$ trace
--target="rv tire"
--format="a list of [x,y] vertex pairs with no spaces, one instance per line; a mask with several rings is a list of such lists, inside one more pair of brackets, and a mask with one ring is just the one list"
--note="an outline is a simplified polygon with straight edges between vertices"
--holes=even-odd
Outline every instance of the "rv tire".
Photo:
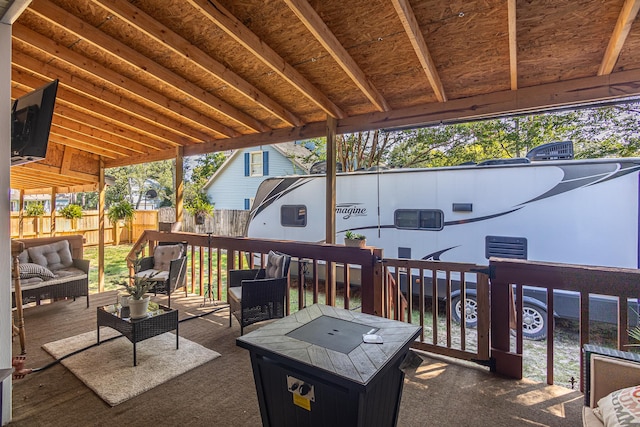
[[[477,326],[478,318],[478,312],[477,301],[474,295],[467,295],[465,299],[465,309],[466,327],[474,328]],[[458,295],[452,298],[451,306],[452,318],[455,322],[459,324],[461,320],[461,297],[462,296]]]
[[523,338],[534,340],[544,340],[547,335],[547,323],[548,317],[545,309],[533,304],[527,303],[525,300],[523,308],[523,319],[522,323],[523,333]]

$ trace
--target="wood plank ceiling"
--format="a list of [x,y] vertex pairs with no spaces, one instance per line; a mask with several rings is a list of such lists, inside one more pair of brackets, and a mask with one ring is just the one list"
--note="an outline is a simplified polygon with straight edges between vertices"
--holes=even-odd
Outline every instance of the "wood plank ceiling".
[[13,25],[12,97],[18,97],[52,80],[60,80],[47,157],[43,161],[11,167],[11,188],[30,190],[57,186],[58,190],[90,188],[97,182],[100,160],[108,167],[203,153],[325,135],[326,116],[337,118],[338,133],[369,129],[403,127],[498,116],[640,95],[640,24],[636,23],[640,0],[247,0],[34,0]]

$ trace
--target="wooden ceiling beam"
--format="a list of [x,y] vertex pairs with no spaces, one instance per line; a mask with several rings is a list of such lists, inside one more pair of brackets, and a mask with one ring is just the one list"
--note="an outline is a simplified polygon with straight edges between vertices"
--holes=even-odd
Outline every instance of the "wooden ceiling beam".
[[446,102],[447,98],[443,86],[423,35],[412,8],[407,0],[392,0],[393,5],[397,13],[425,73],[438,102]]
[[103,81],[106,87],[116,88],[121,91],[125,91],[131,99],[144,104],[161,108],[165,115],[184,121],[186,119],[191,123],[190,127],[212,131],[221,137],[229,137],[224,132],[227,128],[221,128],[219,123],[213,119],[178,102],[137,82],[86,57],[63,46],[50,38],[44,36],[20,24],[14,24],[12,31],[13,38],[23,44],[36,49],[51,57],[54,63],[59,61],[77,69],[76,75],[80,76],[88,74]]
[[375,107],[380,111],[389,111],[390,107],[380,92],[371,82],[349,53],[345,49],[333,33],[306,0],[284,0],[292,11],[324,48],[334,59],[343,70]]
[[123,0],[91,0],[92,2],[101,6],[106,10],[155,41],[164,45],[170,50],[216,78],[223,84],[239,93],[251,101],[275,116],[290,126],[299,126],[303,124],[302,120],[273,100],[267,95],[236,74],[230,69],[211,57],[202,50],[130,3]]
[[[159,85],[170,85],[174,89],[180,92],[188,99],[198,102],[208,109],[212,109],[239,124],[257,132],[269,131],[269,127],[184,78],[171,71],[135,50],[86,23],[47,0],[38,0],[31,3],[27,11],[36,14],[39,18],[57,25],[64,31],[77,37],[80,43],[85,42],[120,61],[125,62],[136,70],[156,79]],[[224,133],[228,136],[235,136],[240,134],[234,130],[228,127]],[[221,130],[224,125],[220,125]]]
[[640,0],[625,0],[625,2],[619,16],[610,39],[602,61],[598,71],[599,76],[611,73],[619,57],[621,50],[640,9]]
[[[179,121],[160,114],[156,111],[121,96],[60,69],[32,58],[16,49],[12,54],[12,62],[14,69],[18,67],[27,72],[37,75],[42,79],[60,79],[57,96],[64,97],[65,93],[75,92],[102,105],[101,111],[120,111],[128,114],[135,118],[174,133],[183,138],[191,138],[195,140],[203,140],[214,139],[208,134],[195,129]],[[173,143],[177,146],[181,144]]]
[[516,4],[516,0],[508,0],[507,4],[508,24],[508,37],[509,47],[510,69],[510,82],[511,90],[518,90],[518,79],[517,56],[517,25]]
[[[476,96],[439,103],[434,103],[386,112],[372,113],[349,117],[338,121],[337,134],[343,134],[371,130],[409,128],[436,125],[446,122],[460,122],[503,117],[515,114],[529,114],[562,108],[577,107],[586,103],[609,101],[634,96],[640,96],[640,69],[621,72],[606,76],[583,78],[508,91]],[[281,142],[314,138],[325,135],[325,121],[306,124],[304,127],[274,130],[267,135],[249,135],[188,146],[184,147],[184,156],[190,156],[225,150],[231,148],[259,146]]]
[[294,68],[283,59],[280,55],[267,45],[232,14],[225,9],[217,0],[187,0],[196,10],[213,23],[218,26],[237,42],[249,51],[325,112],[333,117],[340,118],[346,117],[345,113],[322,92],[311,83]]
[[94,154],[110,158],[114,158],[126,156],[128,154],[123,150],[119,150],[101,140],[94,139],[85,135],[81,135],[76,133],[70,132],[56,124],[52,124],[50,132],[49,139],[62,145],[67,146]]

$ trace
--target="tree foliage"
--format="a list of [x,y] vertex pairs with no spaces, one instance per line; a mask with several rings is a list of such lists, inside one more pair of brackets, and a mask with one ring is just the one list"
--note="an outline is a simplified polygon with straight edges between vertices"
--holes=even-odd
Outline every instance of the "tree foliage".
[[113,177],[115,181],[114,185],[108,187],[106,191],[106,203],[108,207],[113,203],[123,200],[127,200],[131,202],[135,209],[138,209],[147,191],[151,189],[155,190],[162,201],[160,205],[175,206],[175,200],[173,187],[174,179],[175,162],[170,160],[162,161],[139,164],[109,169],[107,174]]

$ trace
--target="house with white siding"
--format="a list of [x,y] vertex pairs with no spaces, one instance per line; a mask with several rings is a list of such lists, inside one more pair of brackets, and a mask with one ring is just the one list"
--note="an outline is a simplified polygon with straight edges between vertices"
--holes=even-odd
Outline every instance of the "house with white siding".
[[308,174],[310,165],[305,160],[312,152],[299,142],[286,142],[265,146],[252,147],[234,151],[217,171],[211,177],[205,185],[204,190],[216,209],[245,210],[250,209],[253,199],[260,184],[266,178],[278,176],[301,174]]

